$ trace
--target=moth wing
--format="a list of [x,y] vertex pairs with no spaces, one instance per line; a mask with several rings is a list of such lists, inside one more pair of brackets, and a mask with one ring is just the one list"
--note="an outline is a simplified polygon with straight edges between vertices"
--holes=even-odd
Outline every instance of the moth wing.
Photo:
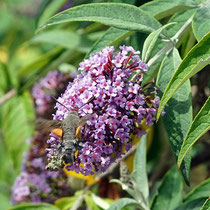
[[79,120],[79,125],[82,126],[83,126],[90,117],[92,115],[86,115],[88,116],[81,117]]
[[62,127],[62,121],[56,120],[51,120],[41,119],[37,119],[35,123],[36,125],[36,130],[40,131],[41,132],[49,132],[54,129],[57,129]]
[[83,126],[84,126],[86,122],[90,117],[90,115],[86,115],[88,116],[85,116],[79,119],[79,126],[77,127],[75,135],[77,139],[81,139],[81,130]]

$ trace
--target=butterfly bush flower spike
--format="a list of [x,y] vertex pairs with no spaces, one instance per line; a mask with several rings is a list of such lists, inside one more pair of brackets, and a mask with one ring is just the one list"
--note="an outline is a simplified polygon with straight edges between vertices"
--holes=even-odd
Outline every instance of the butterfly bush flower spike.
[[[130,46],[121,46],[119,52],[114,52],[114,47],[110,46],[95,54],[91,54],[89,58],[80,63],[79,69],[82,73],[77,76],[73,82],[69,84],[65,92],[58,99],[59,102],[65,105],[65,107],[58,103],[56,105],[57,110],[54,116],[54,120],[63,120],[71,110],[78,110],[79,117],[87,116],[88,119],[82,128],[81,135],[82,148],[75,154],[75,159],[74,163],[70,165],[66,165],[66,170],[74,170],[85,175],[93,174],[98,171],[103,172],[108,168],[110,164],[123,155],[123,148],[127,151],[131,148],[132,144],[131,134],[140,136],[146,133],[141,127],[142,122],[144,119],[147,125],[152,125],[154,122],[159,103],[159,99],[156,95],[156,89],[151,87],[151,82],[142,86],[143,73],[148,70],[148,66],[139,57],[140,52],[135,50]],[[51,161],[56,153],[56,149],[55,145],[57,141],[56,137],[52,136],[48,142],[53,142],[47,150],[49,161]],[[133,80],[130,79],[137,69],[141,73]]]
[[63,195],[65,191],[67,196],[69,192],[69,186],[67,181],[67,177],[62,170],[55,172],[48,171],[45,169],[47,161],[44,150],[46,147],[46,143],[42,140],[48,137],[41,134],[32,139],[31,143],[31,147],[29,151],[25,153],[24,162],[22,163],[22,167],[20,175],[16,179],[14,184],[12,188],[12,195],[11,199],[12,203],[28,202],[37,203],[42,202],[53,203],[57,199]]
[[53,108],[54,101],[52,97],[52,96],[56,97],[60,95],[64,88],[67,84],[67,81],[71,81],[73,80],[73,76],[68,74],[63,73],[59,71],[50,71],[45,77],[41,79],[39,83],[35,84],[33,88],[32,89],[32,94],[36,108],[36,113],[41,116],[45,118],[52,114],[54,106]]
[[[28,202],[37,203],[42,202],[53,203],[57,199],[65,195],[69,195],[70,191],[69,190],[68,178],[62,170],[56,172],[46,171],[47,158],[45,154],[45,150],[47,146],[47,143],[51,143],[52,146],[58,144],[57,137],[51,139],[46,142],[48,137],[48,133],[44,133],[41,130],[38,135],[29,139],[31,140],[26,142],[30,144],[30,149],[24,155],[21,171],[19,175],[16,179],[14,184],[12,188],[12,193],[11,200],[13,204],[23,202]],[[67,83],[71,78],[71,76],[57,71],[52,71],[47,74],[43,79],[33,87],[32,93],[35,104],[37,115],[50,119],[53,112],[53,101],[49,93],[44,90],[46,89],[52,91],[57,95],[64,91],[64,89]]]

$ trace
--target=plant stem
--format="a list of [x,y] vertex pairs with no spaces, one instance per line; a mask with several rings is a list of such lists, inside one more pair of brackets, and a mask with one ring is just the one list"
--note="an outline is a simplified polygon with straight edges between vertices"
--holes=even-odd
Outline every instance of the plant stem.
[[11,98],[16,95],[17,92],[16,89],[11,89],[11,90],[7,92],[4,96],[3,95],[1,99],[0,97],[0,105],[4,104],[6,102]]
[[[165,54],[168,54],[176,45],[181,37],[187,30],[190,26],[194,15],[192,15],[186,22],[177,32],[170,40],[170,42],[164,47],[153,57],[148,61],[148,67],[151,67],[159,58]],[[131,81],[134,81],[137,76],[141,73],[141,70],[137,70],[133,76],[131,77]]]

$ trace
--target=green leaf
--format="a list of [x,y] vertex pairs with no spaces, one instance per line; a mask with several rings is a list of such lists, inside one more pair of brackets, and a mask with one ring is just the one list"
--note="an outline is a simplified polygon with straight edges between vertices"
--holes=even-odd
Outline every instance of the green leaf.
[[205,199],[201,198],[202,199],[191,200],[193,201],[186,202],[183,204],[177,207],[175,210],[200,210],[202,206],[205,201]]
[[209,210],[210,208],[210,198],[208,198],[205,202],[201,209],[199,210]]
[[191,124],[189,129],[183,141],[183,142],[178,158],[178,167],[180,167],[180,165],[182,162],[186,154],[195,142],[206,132],[210,129],[210,98],[209,96],[207,100],[199,112],[196,116]]
[[134,190],[130,188],[127,184],[124,184],[121,180],[117,179],[112,179],[111,178],[110,183],[116,183],[120,185],[121,185],[122,189],[126,191],[127,191],[127,193],[131,195],[131,196],[136,198],[137,197]]
[[63,197],[55,201],[55,207],[56,205],[59,209],[66,210],[70,209],[73,205],[77,198],[76,196],[71,196],[73,197]]
[[199,185],[195,187],[192,191],[185,196],[184,200],[185,202],[188,201],[194,200],[200,198],[205,198],[209,197],[210,193],[210,178],[206,180]]
[[206,34],[210,31],[210,0],[206,1],[204,1],[200,6],[196,12],[194,17],[193,18],[192,25],[193,31],[195,36],[198,41]]
[[45,9],[46,9],[51,2],[51,0],[46,0],[41,2],[37,11],[35,19],[36,23],[38,22]]
[[1,182],[0,185],[0,192],[4,192],[4,196],[5,195],[9,196],[10,194],[11,186],[14,182],[14,178],[15,179],[17,174],[15,172],[13,164],[13,160],[11,158],[10,152],[9,152],[4,138],[1,138],[0,155],[0,169],[1,173],[0,174],[0,179],[4,184],[5,182],[4,186]]
[[180,202],[182,198],[182,183],[180,175],[178,172],[176,167],[174,166],[168,171],[164,177],[160,186],[158,190],[158,194],[155,199],[151,208],[151,210],[164,210],[162,209],[173,210],[177,207]]
[[147,174],[146,167],[146,135],[143,135],[138,145],[134,160],[134,167],[133,171],[132,176],[136,182],[138,190],[141,192],[147,205],[148,205],[148,201],[149,191]]
[[103,209],[108,209],[110,206],[110,204],[100,197],[96,195],[93,193],[91,193],[91,196],[93,200],[97,205]]
[[9,196],[5,194],[4,190],[2,188],[0,194],[0,200],[1,208],[2,210],[6,209],[4,210],[9,209],[10,205],[11,207],[10,201],[11,203]]
[[95,53],[101,50],[106,46],[113,45],[115,45],[123,40],[127,37],[134,33],[135,32],[131,32],[126,30],[110,27],[102,36],[102,37],[97,40],[94,44],[91,49],[87,54],[85,57],[86,58],[88,58],[91,53]]
[[48,43],[60,46],[65,48],[72,49],[78,48],[80,51],[85,49],[86,50],[92,46],[92,41],[91,41],[84,36],[82,36],[74,32],[61,30],[56,29],[58,30],[54,30],[45,32],[38,34],[31,39],[30,42],[31,43]]
[[151,33],[147,38],[144,43],[142,53],[142,60],[146,62],[148,61],[152,53],[157,42],[160,35],[165,28],[173,24],[177,24],[172,22],[173,23],[169,23],[163,26],[157,30]]
[[0,79],[1,77],[0,90],[2,92],[6,92],[8,89],[10,84],[10,80],[9,73],[6,67],[7,66],[0,62]]
[[96,204],[93,199],[90,195],[86,195],[85,197],[85,201],[89,209],[94,210],[100,210],[100,209]]
[[163,0],[158,0],[150,2],[149,2],[141,6],[140,8],[157,19],[159,19],[158,20],[171,15],[179,11],[184,10],[190,8],[196,7],[199,5],[194,1],[196,0],[173,0],[169,1]]
[[114,204],[109,207],[108,210],[117,210],[121,209],[126,206],[129,205],[138,205],[138,202],[136,200],[129,198],[122,198],[120,199],[115,202],[114,203]]
[[11,210],[37,210],[35,209],[40,210],[59,210],[56,206],[46,203],[35,204],[23,203],[24,204],[19,204],[14,206],[8,209]]
[[50,16],[54,15],[66,1],[67,0],[55,0],[53,1],[49,4],[47,6],[43,13],[40,17],[39,19],[38,26],[39,26],[45,22],[49,17],[50,19]]
[[[168,103],[165,108],[165,115],[163,116],[163,120],[164,126],[168,135],[169,141],[174,155],[176,160],[178,159],[178,155],[182,145],[183,139],[186,134],[189,127],[192,121],[192,104],[191,87],[190,82],[188,79],[177,91],[172,97]],[[157,79],[157,84],[159,92],[160,97],[161,97],[167,85],[170,80],[171,75],[174,73],[181,61],[178,50],[175,48],[172,52],[163,59]],[[181,166],[181,172],[186,182],[189,186],[190,167],[191,157],[189,154],[184,160]]]
[[[87,54],[85,57],[86,58],[91,54],[89,53],[94,53],[99,51],[105,47],[105,46],[112,45],[116,45],[120,42],[127,37],[132,35],[134,32],[129,31],[111,27],[111,28],[107,30],[105,34],[99,39],[96,42],[93,46],[93,48]],[[180,27],[181,26],[185,23],[187,19],[191,16],[194,11],[190,10],[192,11],[187,10],[190,11],[183,14],[178,14],[177,17],[173,17],[170,22],[178,22],[178,24],[174,26],[169,27],[169,30],[166,31],[171,33],[168,34],[171,36],[173,36]],[[147,80],[148,81],[149,81],[153,73],[156,68],[160,63],[156,62],[156,64],[151,67],[149,72],[148,70],[147,75],[143,78]],[[158,51],[157,50],[153,52],[155,53],[154,54]],[[153,69],[153,66],[155,66],[153,71],[151,68]],[[151,16],[155,15],[156,14],[151,14]],[[160,47],[159,51],[161,49]],[[161,47],[163,46],[162,44]]]
[[[186,22],[193,14],[195,11],[195,9],[191,9],[183,11],[182,11],[174,15],[170,18],[169,22],[176,22],[177,24],[172,25],[165,29],[169,37],[173,37],[177,32]],[[149,69],[150,70],[146,72],[143,79],[143,84],[144,84],[151,80],[152,78],[156,77],[156,75],[159,69],[159,67],[165,55],[164,55],[158,59]],[[160,39],[158,39],[158,41],[152,53],[151,57],[155,56],[163,47],[167,45],[167,43],[165,43]]]
[[48,20],[45,24],[41,26],[39,30],[40,30],[48,26],[67,22],[76,21],[88,21],[99,22],[106,25],[112,26],[123,29],[130,30],[134,30],[147,32],[151,32],[160,27],[161,25],[159,22],[140,9],[134,6],[126,4],[116,3],[92,3],[74,7],[64,11],[54,16]]
[[49,62],[57,57],[62,50],[59,48],[57,48],[47,52],[46,54],[42,55],[27,65],[22,67],[19,69],[18,70],[18,75],[20,78],[29,74],[32,73],[38,69],[39,69],[49,64]]
[[164,107],[169,100],[180,86],[188,79],[198,72],[208,64],[210,63],[210,47],[209,49],[210,41],[210,32],[197,44],[196,44],[186,56],[172,77],[168,85],[165,90],[161,100],[157,114],[157,119],[159,118]]
[[30,137],[31,137],[33,129],[32,125],[28,123],[28,119],[32,119],[33,115],[32,99],[31,98],[29,94],[23,92],[23,96],[14,97],[5,103],[1,108],[1,118],[3,123],[2,126],[2,130],[4,134],[4,139],[6,146],[13,161],[13,168],[17,171],[19,171],[19,167],[21,163],[23,151],[27,148],[26,139]]

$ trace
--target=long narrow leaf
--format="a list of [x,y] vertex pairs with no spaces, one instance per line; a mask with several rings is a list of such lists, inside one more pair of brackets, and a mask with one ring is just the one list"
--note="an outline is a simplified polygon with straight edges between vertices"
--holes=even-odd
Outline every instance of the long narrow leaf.
[[171,169],[170,169],[164,177],[164,178],[158,190],[158,193],[155,199],[151,208],[151,210],[161,210],[165,209],[169,210],[173,210],[177,207],[181,200],[182,196],[182,185],[181,178],[175,166]]
[[188,201],[193,200],[200,198],[205,198],[209,197],[210,193],[210,178],[206,180],[200,184],[195,188],[188,194],[186,196],[184,199],[184,201]]
[[[177,91],[172,97],[166,106],[165,109],[166,114],[163,116],[163,120],[164,126],[168,135],[169,141],[174,155],[176,160],[178,159],[178,155],[182,145],[183,139],[186,134],[189,127],[192,121],[192,104],[191,87],[190,82],[188,79]],[[170,80],[170,76],[174,73],[177,67],[181,62],[181,58],[180,58],[178,50],[174,48],[174,51],[167,55],[162,62],[159,73],[157,81],[157,85],[159,88],[160,95],[161,97],[167,85]],[[181,172],[186,182],[189,186],[190,166],[191,158],[189,154],[188,157],[185,158],[181,167]]]
[[177,210],[201,210],[202,207],[205,201],[205,200],[204,198],[200,198],[200,199],[193,200],[188,202],[186,202],[182,204],[176,208],[174,209]]
[[210,198],[208,198],[205,202],[201,209],[202,210],[209,210],[210,208]]
[[91,53],[95,53],[103,49],[105,46],[114,45],[117,43],[118,43],[127,37],[134,33],[135,32],[132,32],[125,30],[111,27],[111,28],[108,29],[95,43],[85,57],[86,59]]
[[31,43],[48,43],[60,46],[66,48],[70,49],[74,49],[76,48],[81,51],[82,49],[83,51],[85,47],[87,51],[89,46],[89,49],[93,43],[88,39],[84,36],[82,36],[74,32],[62,30],[52,30],[54,31],[49,31],[38,34],[31,39],[30,42]]
[[209,49],[210,43],[210,31],[193,49],[188,53],[174,74],[171,79],[164,93],[160,103],[157,115],[157,119],[159,118],[164,107],[169,100],[177,90],[184,82],[202,69],[207,65],[210,63],[210,47]]
[[48,21],[38,29],[40,30],[48,26],[67,22],[76,21],[88,21],[99,22],[106,25],[112,26],[123,29],[132,30],[143,31],[148,33],[158,29],[161,25],[157,20],[147,14],[137,7],[131,5],[118,3],[97,3],[93,4],[87,4],[71,8],[54,16],[48,20]]
[[[107,30],[105,34],[100,38],[99,38],[93,46],[93,48],[87,53],[86,58],[91,54],[89,53],[94,53],[101,50],[102,49],[106,46],[110,45],[114,45],[118,43],[127,37],[135,33],[130,31],[111,27],[111,28]],[[189,17],[191,17],[194,10],[191,9],[186,12],[182,13],[184,14],[179,14],[174,17],[169,21],[172,22],[178,22],[178,24],[172,26],[166,31],[170,33],[168,35],[173,36],[176,32],[186,21]],[[148,71],[144,78],[146,81],[147,82],[151,77],[150,73],[153,74],[151,73],[155,72],[150,69],[150,71]],[[157,63],[151,67],[155,66],[154,68],[155,70],[159,62],[155,62]],[[155,13],[152,13],[151,16],[154,17]],[[157,49],[155,49],[154,52],[155,53],[157,52]],[[161,47],[159,50],[164,46],[162,44]],[[152,52],[153,56],[155,55]],[[139,7],[142,8],[142,7],[143,6]]]
[[134,162],[134,166],[133,173],[132,175],[135,180],[137,184],[138,190],[143,194],[144,198],[144,200],[148,203],[149,190],[148,185],[148,181],[146,169],[146,135],[144,135],[140,141],[135,155]]
[[49,3],[48,4],[46,8],[42,14],[39,18],[38,26],[39,24],[39,26],[45,22],[49,17],[50,19],[50,16],[54,15],[59,9],[66,1],[67,0],[55,0]]
[[178,159],[178,166],[179,168],[181,164],[183,160],[183,159],[189,150],[192,146],[204,133],[210,129],[210,97],[209,97],[203,106],[200,111],[196,116],[193,121],[185,137],[179,154]]
[[147,38],[144,43],[143,49],[142,52],[142,60],[145,62],[147,62],[149,59],[157,42],[160,35],[165,28],[173,24],[176,24],[172,22],[173,23],[169,23],[163,26],[157,30],[151,33]]
[[138,205],[137,201],[133,199],[129,198],[124,198],[120,199],[117,201],[107,209],[110,210],[117,210],[121,209],[126,206],[129,205]]
[[193,31],[195,36],[198,41],[206,34],[209,32],[210,28],[210,0],[206,1],[204,1],[200,7],[196,12],[194,17],[193,18],[192,25]]
[[19,204],[14,206],[9,209],[10,210],[59,210],[56,206],[46,203],[34,204],[30,204],[22,203],[24,204]]
[[164,0],[155,0],[157,1],[152,1],[145,4],[141,6],[142,10],[146,11],[149,14],[153,16],[158,19],[162,19],[163,18],[171,15],[179,11],[185,10],[189,8],[197,7],[198,5],[195,0],[172,0],[168,1]]

